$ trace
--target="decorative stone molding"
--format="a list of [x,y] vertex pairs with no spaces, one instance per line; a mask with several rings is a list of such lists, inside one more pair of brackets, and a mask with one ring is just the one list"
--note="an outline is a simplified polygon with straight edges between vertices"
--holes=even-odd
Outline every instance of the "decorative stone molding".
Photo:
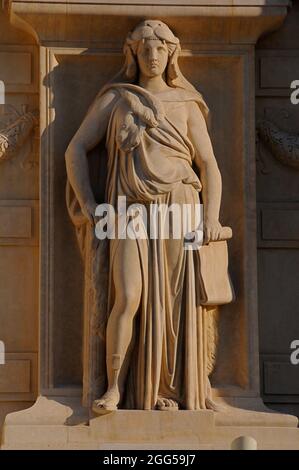
[[0,162],[8,160],[14,157],[17,153],[20,148],[28,138],[33,129],[38,125],[37,112],[26,112],[22,114],[18,114],[15,109],[16,118],[4,128],[0,130]]
[[[285,165],[299,170],[299,134],[296,134],[281,130],[278,126],[271,121],[266,119],[261,119],[257,124],[257,133],[258,141],[261,141],[276,159]],[[263,174],[269,171],[262,170]],[[259,151],[259,157],[260,157],[262,151]],[[262,162],[263,164],[263,159],[259,158]]]
[[[12,0],[10,10],[12,24],[30,33],[42,44],[50,43],[54,41],[65,42],[78,42],[93,45],[97,43],[107,43],[107,39],[115,45],[123,42],[122,30],[126,30],[130,25],[134,25],[146,17],[159,17],[162,21],[167,18],[168,23],[180,35],[182,43],[193,42],[196,37],[201,37],[202,43],[255,44],[261,35],[276,29],[281,25],[287,13],[287,9],[290,4],[290,0],[246,0],[214,0],[210,2],[203,0],[196,1],[188,0],[175,3],[168,0],[134,0],[128,4],[126,0],[112,0],[104,2],[100,0],[71,0],[67,2],[60,2],[56,0]],[[118,27],[114,28],[117,20]]]

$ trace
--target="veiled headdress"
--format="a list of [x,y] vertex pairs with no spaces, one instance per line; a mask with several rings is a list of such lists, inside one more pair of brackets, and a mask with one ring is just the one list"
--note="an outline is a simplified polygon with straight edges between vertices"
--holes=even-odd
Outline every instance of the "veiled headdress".
[[123,47],[125,58],[125,64],[121,70],[113,79],[113,81],[121,82],[123,81],[131,83],[137,82],[138,78],[138,73],[137,50],[139,42],[148,39],[158,39],[167,45],[169,56],[167,67],[165,71],[165,79],[169,87],[177,87],[193,91],[197,91],[189,81],[185,78],[180,70],[178,63],[178,58],[181,51],[180,42],[179,40],[165,23],[157,20],[146,20],[137,25],[137,26],[133,31],[128,34]]

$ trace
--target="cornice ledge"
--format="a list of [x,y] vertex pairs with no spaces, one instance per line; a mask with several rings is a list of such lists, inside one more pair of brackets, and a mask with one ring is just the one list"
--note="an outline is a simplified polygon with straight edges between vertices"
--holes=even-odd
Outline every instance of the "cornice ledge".
[[[107,42],[107,35],[113,36],[114,42],[122,44],[121,23],[125,23],[127,32],[128,26],[133,25],[145,18],[158,18],[166,22],[182,35],[184,28],[188,28],[188,37],[201,35],[201,28],[204,29],[204,42],[212,43],[243,44],[255,44],[260,36],[279,28],[286,16],[291,3],[289,0],[187,0],[178,2],[174,0],[119,0],[115,1],[87,0],[72,0],[68,1],[56,0],[10,0],[10,13],[11,23],[16,27],[30,33],[42,45],[68,43],[79,43],[87,46],[98,43]],[[117,19],[117,28],[114,27]]]

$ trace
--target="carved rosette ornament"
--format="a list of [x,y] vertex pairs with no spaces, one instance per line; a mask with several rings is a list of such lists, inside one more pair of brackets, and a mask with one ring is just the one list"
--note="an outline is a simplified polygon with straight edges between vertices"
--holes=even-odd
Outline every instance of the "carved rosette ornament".
[[16,156],[18,151],[28,138],[33,130],[38,124],[37,113],[35,112],[27,112],[17,116],[15,120],[0,130],[0,162],[8,160]]
[[[276,159],[285,165],[299,170],[299,134],[296,134],[281,130],[280,128],[271,121],[267,119],[261,119],[257,124],[257,132],[258,142],[261,141]],[[267,171],[262,171],[263,173],[267,173]]]

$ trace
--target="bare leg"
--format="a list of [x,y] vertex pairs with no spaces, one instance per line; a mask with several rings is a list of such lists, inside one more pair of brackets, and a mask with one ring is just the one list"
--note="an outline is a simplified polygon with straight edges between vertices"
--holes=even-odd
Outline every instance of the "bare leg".
[[115,287],[115,300],[113,308],[110,314],[107,326],[106,339],[107,343],[106,352],[106,359],[108,382],[108,388],[105,394],[98,400],[94,402],[93,409],[96,413],[100,413],[116,409],[123,391],[126,372],[128,364],[129,347],[132,339],[133,325],[133,321],[138,309],[141,297],[142,281],[140,262],[136,240],[125,239],[120,241],[114,258],[113,269],[113,279]]

